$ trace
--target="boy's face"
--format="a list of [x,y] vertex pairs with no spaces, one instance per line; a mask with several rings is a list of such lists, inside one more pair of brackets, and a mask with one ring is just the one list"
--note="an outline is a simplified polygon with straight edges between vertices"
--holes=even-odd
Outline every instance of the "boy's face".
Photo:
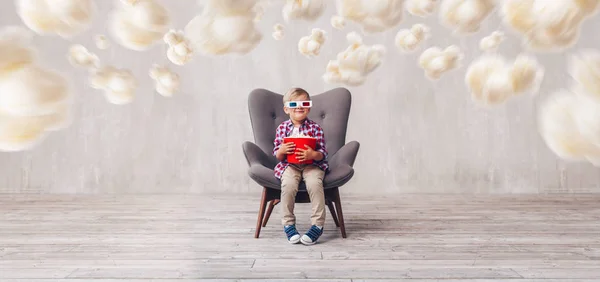
[[[301,121],[305,119],[310,111],[310,108],[296,107],[298,108],[289,108],[285,106],[284,105],[284,109],[285,113],[289,115],[292,120],[297,121]],[[290,101],[307,101],[309,100],[307,96],[305,95],[300,95],[290,99]]]

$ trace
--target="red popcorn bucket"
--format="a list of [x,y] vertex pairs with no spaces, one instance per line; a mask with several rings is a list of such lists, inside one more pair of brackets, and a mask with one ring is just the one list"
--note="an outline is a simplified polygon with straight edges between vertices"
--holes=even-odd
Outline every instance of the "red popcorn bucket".
[[[299,152],[299,149],[306,149],[305,145],[307,145],[314,150],[316,150],[316,138],[312,137],[284,137],[283,143],[293,142],[295,145],[295,152]],[[307,160],[303,162],[299,161],[296,156],[296,154],[289,154],[288,153],[287,158],[288,163],[299,164],[312,164],[314,160]]]

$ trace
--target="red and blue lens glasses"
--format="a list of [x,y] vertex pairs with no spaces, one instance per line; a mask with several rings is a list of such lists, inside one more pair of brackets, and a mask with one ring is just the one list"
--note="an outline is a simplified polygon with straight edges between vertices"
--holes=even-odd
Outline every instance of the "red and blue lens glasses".
[[301,107],[304,108],[308,108],[312,107],[312,101],[308,100],[310,101],[290,101],[286,102],[286,107],[291,108],[297,108]]

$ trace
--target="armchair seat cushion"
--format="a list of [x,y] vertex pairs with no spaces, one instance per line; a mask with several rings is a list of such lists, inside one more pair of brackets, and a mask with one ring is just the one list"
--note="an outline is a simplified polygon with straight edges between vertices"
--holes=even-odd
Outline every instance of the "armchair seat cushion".
[[[260,185],[269,188],[276,189],[280,189],[282,183],[274,175],[274,170],[259,164],[253,164],[249,169],[249,176]],[[324,189],[328,189],[342,186],[350,180],[354,173],[353,168],[348,165],[340,165],[329,169],[325,176],[324,182]],[[306,191],[305,183],[302,180],[299,186],[299,191]]]

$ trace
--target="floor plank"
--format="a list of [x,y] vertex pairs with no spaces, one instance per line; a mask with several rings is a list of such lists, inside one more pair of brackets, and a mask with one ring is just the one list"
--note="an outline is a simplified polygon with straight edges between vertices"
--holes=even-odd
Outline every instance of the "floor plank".
[[[0,196],[0,281],[5,282],[156,281],[168,282],[197,281],[227,282],[232,281],[301,281],[378,282],[401,281],[424,282],[480,282],[501,281],[588,282],[600,280],[600,195],[504,195],[482,196],[448,195],[405,195],[401,197],[344,198],[343,206],[348,238],[343,239],[328,213],[323,238],[314,246],[291,245],[286,242],[280,223],[280,209],[276,207],[267,226],[263,228],[260,239],[253,238],[259,198],[242,195],[234,198],[218,195],[203,196],[177,195],[109,195],[101,196],[79,195],[9,195]],[[309,228],[310,204],[297,205],[298,228],[301,232]]]

